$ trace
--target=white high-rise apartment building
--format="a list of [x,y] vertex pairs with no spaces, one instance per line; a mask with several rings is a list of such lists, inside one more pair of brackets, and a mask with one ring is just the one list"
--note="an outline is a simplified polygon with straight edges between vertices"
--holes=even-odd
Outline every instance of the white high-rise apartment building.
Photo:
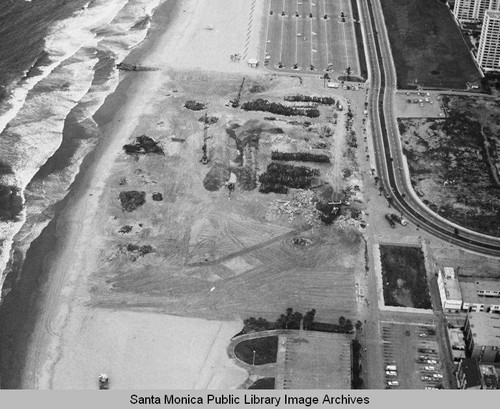
[[477,61],[481,68],[485,71],[500,70],[500,11],[488,10],[485,13],[478,50]]
[[456,0],[454,8],[453,13],[455,17],[460,23],[465,22],[480,22],[482,21],[487,10],[500,10],[500,0]]

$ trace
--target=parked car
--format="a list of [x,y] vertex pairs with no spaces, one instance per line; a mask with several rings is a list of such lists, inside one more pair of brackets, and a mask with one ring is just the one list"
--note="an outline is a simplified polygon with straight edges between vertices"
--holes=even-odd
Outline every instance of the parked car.
[[391,376],[397,376],[397,372],[396,371],[388,370],[390,371],[386,371],[386,375]]
[[397,381],[387,381],[387,385],[390,386],[399,386],[399,382]]
[[386,365],[385,369],[387,370],[396,371],[397,369],[396,365]]
[[434,371],[437,369],[433,366],[426,366],[423,368],[427,371]]

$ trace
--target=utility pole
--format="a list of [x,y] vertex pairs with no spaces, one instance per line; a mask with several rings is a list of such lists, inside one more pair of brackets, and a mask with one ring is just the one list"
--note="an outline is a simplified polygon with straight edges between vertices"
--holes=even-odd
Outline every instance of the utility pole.
[[202,164],[207,164],[209,160],[207,154],[207,144],[206,140],[210,138],[208,135],[208,118],[207,113],[205,113],[204,124],[203,146],[202,147],[203,155],[201,160]]
[[326,88],[326,81],[331,79],[330,78],[330,77],[328,73],[325,73],[323,77],[324,81],[324,88]]

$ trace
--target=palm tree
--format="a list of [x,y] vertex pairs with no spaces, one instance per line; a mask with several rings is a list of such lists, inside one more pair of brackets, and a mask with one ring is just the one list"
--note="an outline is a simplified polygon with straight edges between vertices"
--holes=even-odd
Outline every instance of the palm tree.
[[361,330],[362,326],[362,322],[359,320],[358,320],[355,325],[356,330],[359,331]]

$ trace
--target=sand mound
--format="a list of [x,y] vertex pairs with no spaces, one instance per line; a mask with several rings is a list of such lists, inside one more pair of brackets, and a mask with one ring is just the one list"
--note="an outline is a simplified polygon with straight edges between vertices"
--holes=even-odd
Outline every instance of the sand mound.
[[220,189],[224,184],[224,183],[228,181],[230,176],[230,172],[229,168],[219,163],[215,163],[214,165],[207,174],[203,182],[204,187],[209,191],[216,191]]

